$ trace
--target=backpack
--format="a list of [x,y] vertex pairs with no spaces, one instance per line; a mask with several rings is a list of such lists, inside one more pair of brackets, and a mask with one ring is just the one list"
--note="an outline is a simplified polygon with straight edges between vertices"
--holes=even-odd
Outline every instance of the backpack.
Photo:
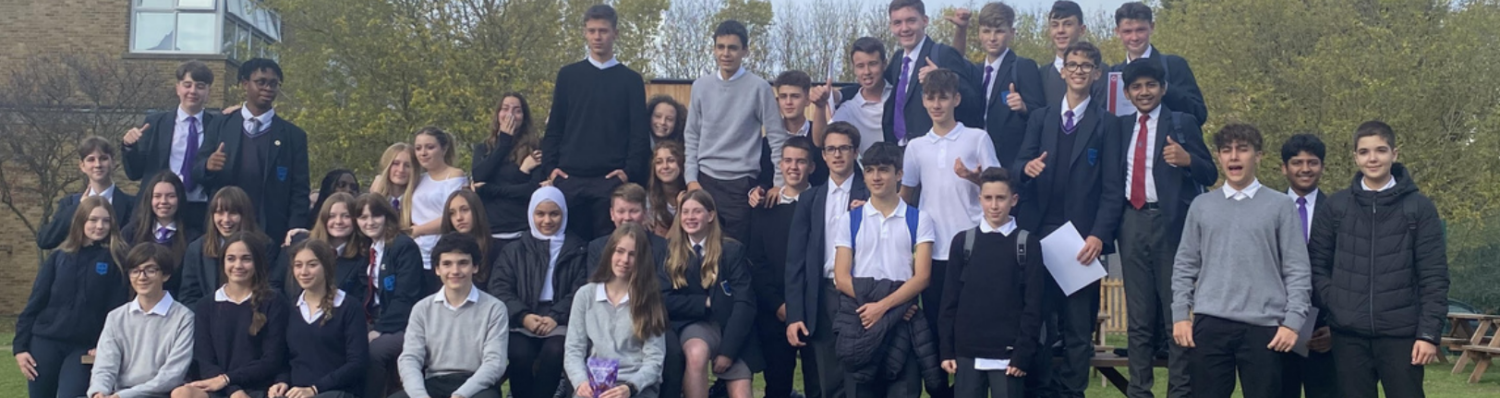
[[[1027,241],[1029,237],[1029,231],[1017,228],[1016,254],[1018,265],[1024,267],[1027,260],[1027,252],[1028,246]],[[971,260],[972,252],[976,236],[980,233],[978,225],[973,228],[965,231],[964,242],[964,255],[966,264]]]
[[[920,212],[917,207],[908,205],[904,214],[904,218],[906,222],[908,231],[911,238],[911,247],[914,253],[916,249],[917,233]],[[850,246],[851,250],[856,250],[858,233],[863,219],[862,214],[863,206],[850,210],[848,215],[850,218]],[[854,269],[851,265],[850,271],[852,277]]]

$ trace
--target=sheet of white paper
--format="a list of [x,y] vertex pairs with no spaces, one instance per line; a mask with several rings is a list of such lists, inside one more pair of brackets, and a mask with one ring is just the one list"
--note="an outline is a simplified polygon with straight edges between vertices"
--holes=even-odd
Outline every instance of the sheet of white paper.
[[1122,72],[1110,72],[1108,76],[1108,86],[1110,93],[1107,106],[1110,112],[1118,116],[1128,115],[1136,112],[1136,109],[1126,94],[1125,86]]
[[1312,335],[1316,329],[1316,320],[1319,313],[1317,307],[1310,307],[1305,321],[1301,329],[1298,333],[1297,339],[1292,350],[1299,355],[1305,358],[1309,355],[1309,349],[1308,344]]
[[997,371],[1006,370],[1010,362],[1008,359],[997,359],[975,358],[975,370],[986,371]]
[[1107,276],[1107,272],[1100,262],[1096,259],[1086,266],[1080,264],[1077,260],[1077,256],[1086,243],[1072,223],[1068,222],[1040,241],[1045,265],[1065,294],[1070,295],[1086,286]]

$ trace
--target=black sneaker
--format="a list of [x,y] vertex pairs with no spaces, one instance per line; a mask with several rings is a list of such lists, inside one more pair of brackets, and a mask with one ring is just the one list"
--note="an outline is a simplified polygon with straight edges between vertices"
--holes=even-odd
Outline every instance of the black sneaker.
[[717,379],[713,385],[710,388],[708,392],[708,398],[728,398],[727,387],[723,379]]

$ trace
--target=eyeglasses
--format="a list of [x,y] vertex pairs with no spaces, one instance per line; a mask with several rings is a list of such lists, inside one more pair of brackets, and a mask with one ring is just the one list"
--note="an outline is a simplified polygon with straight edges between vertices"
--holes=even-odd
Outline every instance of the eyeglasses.
[[836,154],[843,153],[854,153],[855,147],[848,145],[844,145],[842,146],[828,146],[823,149],[828,152]]
[[1096,67],[1096,65],[1091,63],[1079,63],[1069,62],[1064,65],[1064,69],[1069,72],[1076,73],[1088,73],[1093,71]]
[[281,81],[272,79],[258,79],[251,82],[256,86],[262,88],[279,88],[281,84]]
[[130,271],[129,274],[131,277],[150,276],[155,276],[160,274],[161,270],[158,268],[138,268]]

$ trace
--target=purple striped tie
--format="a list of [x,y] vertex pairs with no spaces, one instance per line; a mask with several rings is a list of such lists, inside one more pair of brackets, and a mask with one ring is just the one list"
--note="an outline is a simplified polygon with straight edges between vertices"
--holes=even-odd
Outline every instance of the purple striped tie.
[[910,66],[910,58],[903,57],[902,67],[897,77],[897,82],[895,104],[893,108],[893,129],[895,138],[899,142],[904,142],[907,135],[904,112],[903,111],[908,97],[907,88],[910,79],[908,75]]
[[197,124],[197,120],[195,116],[190,116],[185,120],[188,124],[188,134],[184,159],[178,172],[182,179],[185,191],[192,192],[195,188],[194,182],[191,175],[192,165],[195,161],[196,153],[200,144],[200,133]]
[[1295,200],[1298,206],[1298,213],[1301,221],[1302,231],[1304,238],[1305,244],[1309,239],[1307,231],[1308,221],[1308,211],[1306,205],[1307,201],[1305,197],[1299,197]]

